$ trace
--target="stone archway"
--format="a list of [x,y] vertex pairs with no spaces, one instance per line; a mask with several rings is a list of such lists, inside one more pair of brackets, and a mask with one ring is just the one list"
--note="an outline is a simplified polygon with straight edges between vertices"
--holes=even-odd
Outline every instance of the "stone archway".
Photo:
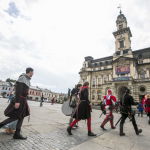
[[120,102],[120,99],[125,92],[127,88],[126,86],[120,86],[118,90],[118,99]]

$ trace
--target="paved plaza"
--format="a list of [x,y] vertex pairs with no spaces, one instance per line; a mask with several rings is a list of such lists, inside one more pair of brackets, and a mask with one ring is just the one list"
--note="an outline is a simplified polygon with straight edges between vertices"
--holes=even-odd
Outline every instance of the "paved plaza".
[[[102,111],[94,109],[92,113],[92,131],[98,135],[95,137],[87,137],[87,127],[85,121],[80,121],[78,125],[80,125],[78,129],[72,129],[73,136],[69,136],[66,131],[68,125],[69,117],[62,114],[61,109],[62,104],[56,104],[52,105],[49,103],[43,103],[43,107],[39,107],[40,103],[39,102],[29,101],[29,103],[31,110],[30,122],[28,122],[28,118],[25,118],[22,129],[22,134],[29,137],[24,141],[17,140],[13,140],[11,135],[7,134],[4,129],[0,129],[0,150],[59,150],[83,150],[81,149],[89,150],[93,149],[98,150],[96,149],[112,150],[110,149],[117,150],[149,150],[150,144],[150,125],[148,125],[146,115],[142,118],[136,116],[137,123],[139,128],[142,128],[143,132],[138,136],[136,135],[131,122],[130,123],[128,119],[124,127],[124,131],[127,135],[124,137],[119,137],[119,125],[114,131],[110,127],[110,123],[107,123],[106,128],[109,129],[105,132],[100,129],[100,125],[105,116],[103,115],[100,119],[99,116]],[[3,113],[5,109],[8,104],[6,99],[0,98],[0,122],[6,118]],[[120,118],[120,114],[115,113],[114,124]]]

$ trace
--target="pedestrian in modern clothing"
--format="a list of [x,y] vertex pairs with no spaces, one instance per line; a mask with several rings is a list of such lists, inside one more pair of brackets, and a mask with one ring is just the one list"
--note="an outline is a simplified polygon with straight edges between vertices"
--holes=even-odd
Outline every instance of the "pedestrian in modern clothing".
[[3,128],[4,128],[7,133],[10,134],[14,134],[15,132],[18,121],[17,119],[16,121],[14,121],[10,123],[9,123],[2,127]]
[[42,104],[44,98],[43,95],[42,93],[42,95],[40,105],[41,108],[43,106],[43,102]]
[[88,88],[89,84],[90,83],[86,82],[83,84],[83,88],[81,90],[80,98],[80,102],[79,106],[76,111],[76,112],[73,117],[75,118],[75,119],[69,127],[68,125],[67,131],[69,135],[72,135],[71,130],[76,123],[82,119],[82,120],[86,120],[87,119],[88,135],[89,136],[96,136],[96,134],[92,133],[91,130],[91,110],[90,106],[92,105],[88,99]]
[[54,103],[54,99],[53,97],[51,105],[55,104]]
[[142,106],[143,106],[142,100],[141,100],[138,105],[138,115],[139,117],[141,113],[141,117],[143,117],[143,110],[144,110]]
[[8,104],[9,102],[10,100],[11,102],[11,98],[12,94],[9,95]]
[[30,109],[27,102],[26,97],[27,97],[30,85],[30,80],[33,75],[33,71],[34,72],[32,68],[27,68],[26,70],[26,74],[24,73],[19,76],[19,78],[16,82],[14,86],[15,90],[14,91],[14,96],[10,103],[4,112],[5,116],[9,117],[9,118],[0,123],[0,128],[11,122],[18,120],[17,127],[16,126],[16,131],[13,137],[15,139],[21,139],[23,140],[27,138],[25,137],[24,137],[20,134],[21,128],[24,118],[25,117],[30,115]]
[[146,109],[145,107],[146,111],[148,120],[149,125],[150,123],[150,95],[148,94],[147,93],[145,101]]

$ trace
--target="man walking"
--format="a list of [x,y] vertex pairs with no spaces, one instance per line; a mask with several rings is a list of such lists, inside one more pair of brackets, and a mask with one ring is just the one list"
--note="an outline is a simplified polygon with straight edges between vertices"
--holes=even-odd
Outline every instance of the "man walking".
[[43,105],[43,100],[44,98],[42,93],[42,95],[40,105],[41,108]]
[[[78,103],[79,97],[79,90],[83,89],[82,88],[82,84],[77,84],[77,88],[73,88],[71,92],[70,103],[70,107],[72,107],[72,114],[69,120],[69,124],[70,126],[73,120],[73,116],[76,111]],[[79,127],[76,125],[74,125],[74,127]]]
[[34,72],[32,68],[27,68],[26,70],[26,74],[24,73],[20,75],[18,80],[16,82],[14,86],[14,98],[13,96],[11,102],[8,106],[4,112],[5,116],[9,117],[9,118],[0,123],[0,128],[7,124],[16,120],[18,120],[17,126],[16,127],[16,131],[13,137],[13,139],[18,139],[25,140],[26,138],[27,137],[23,137],[20,133],[21,128],[24,118],[25,117],[30,115],[30,109],[28,105],[27,98],[28,93],[30,85],[30,80],[33,75],[33,71]]
[[125,136],[125,133],[123,133],[123,125],[127,117],[129,117],[130,121],[131,120],[135,130],[135,131],[138,136],[140,132],[141,134],[142,130],[140,129],[138,129],[134,115],[133,111],[132,113],[131,105],[138,105],[138,103],[136,102],[134,102],[133,97],[132,98],[131,93],[129,89],[127,89],[125,93],[122,97],[120,101],[121,107],[120,111],[122,116],[120,124],[120,136]]
[[109,121],[110,121],[111,127],[112,129],[116,129],[115,128],[113,124],[113,118],[114,118],[112,113],[113,109],[114,104],[115,106],[116,101],[116,97],[112,95],[112,93],[111,89],[108,89],[107,93],[108,94],[104,96],[105,106],[106,104],[105,108],[106,112],[106,117],[100,127],[104,130],[106,130],[104,127],[105,124]]

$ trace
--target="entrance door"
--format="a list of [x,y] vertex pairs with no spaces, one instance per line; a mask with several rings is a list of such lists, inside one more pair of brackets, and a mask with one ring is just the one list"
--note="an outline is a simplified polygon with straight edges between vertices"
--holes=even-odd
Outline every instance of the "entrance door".
[[141,99],[142,101],[145,95],[139,95],[139,102]]
[[118,100],[119,102],[122,96],[125,92],[127,88],[128,87],[123,86],[119,88],[118,93]]

